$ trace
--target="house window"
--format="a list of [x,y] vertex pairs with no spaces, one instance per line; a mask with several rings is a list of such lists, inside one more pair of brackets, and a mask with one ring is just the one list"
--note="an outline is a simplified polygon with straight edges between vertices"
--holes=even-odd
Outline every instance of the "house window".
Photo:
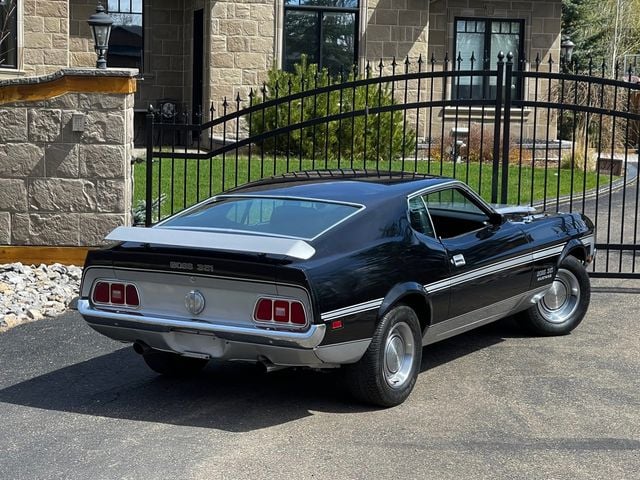
[[0,0],[0,68],[17,68],[18,64],[18,50],[17,46],[18,42],[17,7],[17,0]]
[[[495,70],[499,52],[514,53],[513,65],[514,71],[520,67],[520,60],[523,56],[523,48],[524,20],[464,18],[457,18],[455,22],[455,46],[454,59],[461,57],[460,70]],[[464,99],[494,99],[496,95],[496,77],[484,77],[480,76],[459,77],[459,86],[456,78],[452,91],[454,97]],[[522,98],[521,84],[514,78],[510,87],[512,98]],[[455,59],[455,68],[458,69],[458,63]],[[471,60],[472,56],[476,59],[472,64]]]
[[332,74],[337,74],[341,68],[350,71],[357,59],[357,51],[359,12],[359,0],[285,0],[284,15],[284,31],[283,66],[285,70],[292,71],[295,63],[299,62],[302,55],[306,55],[309,63],[314,63],[323,68],[327,68]]
[[110,67],[136,68],[142,71],[143,63],[143,19],[142,0],[108,0],[108,12],[113,20],[113,25],[109,42],[108,59],[108,63]]

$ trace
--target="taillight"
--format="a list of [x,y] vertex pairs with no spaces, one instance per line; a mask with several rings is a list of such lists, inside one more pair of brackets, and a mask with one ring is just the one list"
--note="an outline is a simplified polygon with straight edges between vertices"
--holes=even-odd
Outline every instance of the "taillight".
[[297,327],[306,325],[307,321],[305,310],[303,305],[300,301],[285,299],[261,298],[257,301],[254,311],[254,321],[261,323],[271,323],[283,326],[295,326]]
[[99,281],[94,285],[92,299],[95,304],[122,306],[133,307],[139,307],[140,303],[139,296],[136,286],[132,284],[117,282]]
[[256,321],[271,321],[273,317],[273,303],[271,299],[262,298],[257,302],[255,310],[254,317]]

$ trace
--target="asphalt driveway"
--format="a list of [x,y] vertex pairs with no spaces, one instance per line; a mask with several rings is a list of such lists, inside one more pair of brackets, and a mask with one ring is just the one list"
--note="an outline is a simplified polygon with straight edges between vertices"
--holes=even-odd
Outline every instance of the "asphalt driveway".
[[246,365],[211,365],[195,380],[169,381],[151,374],[134,352],[91,331],[74,311],[56,319],[24,325],[0,336],[0,479],[233,478],[464,478],[640,478],[640,355],[639,328],[640,294],[593,293],[592,306],[583,324],[571,336],[555,338],[527,338],[508,320],[426,348],[419,383],[406,404],[381,411],[352,403],[335,374],[287,370],[265,375]]

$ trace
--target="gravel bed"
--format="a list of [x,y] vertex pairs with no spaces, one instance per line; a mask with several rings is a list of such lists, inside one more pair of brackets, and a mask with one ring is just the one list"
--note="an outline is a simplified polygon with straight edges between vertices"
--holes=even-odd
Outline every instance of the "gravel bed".
[[20,263],[0,265],[0,333],[20,324],[39,320],[43,318],[57,316],[66,310],[70,303],[78,294],[82,272],[82,268],[73,266],[65,266],[57,263],[52,265],[27,266]]

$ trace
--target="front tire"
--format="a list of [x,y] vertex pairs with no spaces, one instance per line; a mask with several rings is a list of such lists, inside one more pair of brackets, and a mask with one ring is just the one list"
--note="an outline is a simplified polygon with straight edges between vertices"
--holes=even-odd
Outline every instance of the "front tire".
[[590,281],[585,268],[579,260],[572,256],[567,256],[560,264],[555,278],[549,290],[538,303],[520,314],[518,321],[522,326],[535,335],[546,336],[566,335],[576,328],[583,320],[590,302]]
[[187,377],[195,375],[205,367],[208,362],[206,359],[201,359],[185,357],[174,353],[153,350],[143,354],[143,358],[148,367],[155,372],[165,376],[177,378],[178,377]]
[[379,323],[374,333],[371,344],[365,354],[357,363],[345,366],[346,379],[351,393],[358,399],[364,402],[384,407],[391,407],[401,404],[409,395],[414,388],[421,362],[422,346],[422,340],[419,322],[415,313],[409,306],[399,305],[388,312]]

